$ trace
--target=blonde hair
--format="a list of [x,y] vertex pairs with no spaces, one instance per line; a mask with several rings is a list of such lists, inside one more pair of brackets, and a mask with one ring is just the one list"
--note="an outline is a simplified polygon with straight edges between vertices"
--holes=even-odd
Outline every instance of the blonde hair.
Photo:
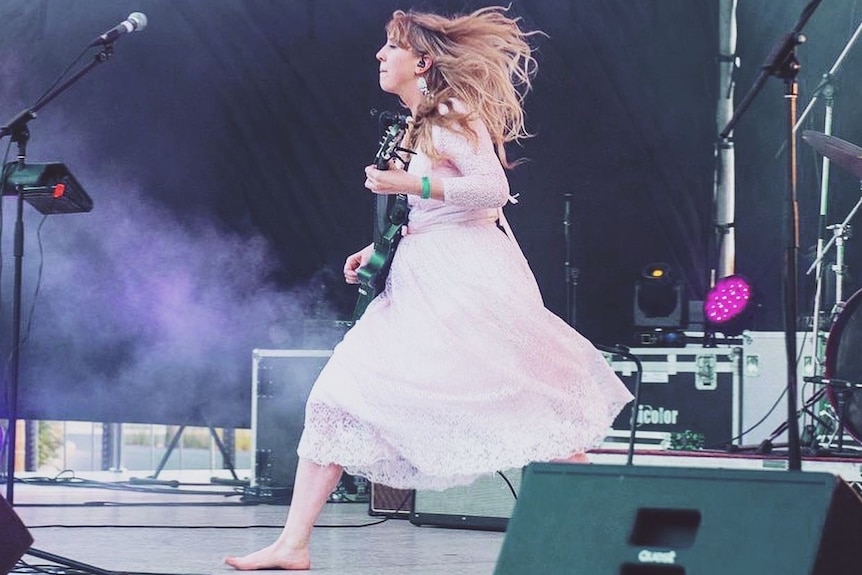
[[[477,135],[468,124],[476,117],[488,128],[502,164],[509,167],[504,146],[506,142],[517,141],[530,135],[525,128],[523,100],[529,90],[537,65],[527,38],[540,32],[524,32],[519,26],[521,19],[507,17],[508,7],[487,7],[462,16],[446,17],[429,13],[395,11],[386,27],[387,35],[398,45],[420,55],[428,55],[432,61],[430,69],[425,75],[430,93],[416,111],[410,142],[433,158],[439,158],[431,140],[431,126],[436,125],[460,129],[475,143]],[[447,113],[441,113],[441,105],[446,108]],[[464,106],[455,107],[455,100]]]

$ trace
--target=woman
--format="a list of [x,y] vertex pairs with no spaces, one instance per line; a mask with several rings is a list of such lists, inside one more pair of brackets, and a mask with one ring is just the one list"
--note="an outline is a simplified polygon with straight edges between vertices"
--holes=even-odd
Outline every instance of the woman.
[[[409,222],[394,258],[384,291],[371,304],[338,346],[316,382],[308,400],[293,497],[284,529],[274,544],[244,557],[228,557],[226,562],[238,569],[280,568],[301,570],[310,568],[309,541],[313,524],[344,470],[396,488],[441,489],[467,483],[484,474],[546,460],[583,460],[584,451],[598,444],[631,395],[591,344],[544,307],[535,279],[502,216],[502,206],[510,200],[504,144],[526,137],[522,105],[535,68],[528,36],[505,10],[495,6],[453,19],[431,14],[396,11],[387,26],[387,42],[378,52],[380,88],[398,96],[413,118],[403,145],[415,151],[407,170],[366,168],[365,187],[377,194],[408,193],[410,206]],[[343,270],[347,283],[357,283],[357,269],[369,260],[373,245],[348,257]]]

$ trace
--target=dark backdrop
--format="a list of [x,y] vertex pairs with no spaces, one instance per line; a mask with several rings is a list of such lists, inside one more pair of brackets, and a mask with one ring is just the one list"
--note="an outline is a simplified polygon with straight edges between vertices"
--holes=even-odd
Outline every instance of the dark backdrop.
[[[30,162],[65,161],[96,202],[92,213],[43,217],[30,207],[26,208],[20,406],[22,417],[249,425],[251,349],[301,347],[303,320],[346,318],[355,300],[355,289],[340,283],[343,258],[369,241],[372,199],[361,185],[378,137],[370,110],[396,109],[397,101],[378,90],[375,53],[384,40],[383,26],[393,9],[411,7],[465,11],[488,2],[379,0],[91,0],[7,0],[0,5],[0,123],[29,106],[91,40],[135,11],[147,13],[147,29],[118,39],[113,56],[44,108],[31,124]],[[717,0],[544,0],[513,2],[512,12],[549,36],[536,39],[540,70],[527,104],[528,127],[536,136],[509,153],[529,160],[510,174],[512,187],[522,201],[506,211],[537,276],[548,307],[565,318],[563,195],[573,194],[572,262],[581,271],[576,301],[578,328],[595,343],[631,343],[633,283],[646,263],[664,260],[685,283],[689,298],[702,300],[716,255],[712,235],[713,149],[718,78]],[[784,173],[784,86],[772,78],[737,127],[737,269],[756,283],[762,304],[754,328],[781,330],[781,274]],[[793,25],[806,1],[749,0],[740,3],[737,100],[747,91],[774,42]],[[809,41],[800,48],[800,110],[859,22],[861,2],[825,1],[806,29]],[[837,75],[836,136],[862,142],[858,97],[861,60],[856,48]],[[819,157],[800,143],[801,229],[804,258],[816,239]],[[11,334],[14,198],[4,199],[2,270],[3,333]],[[859,197],[858,182],[834,168],[831,221],[841,221]],[[858,287],[859,247],[848,241],[849,294]],[[819,105],[806,127],[822,129],[823,108]],[[802,278],[800,306],[807,308],[811,281]],[[3,336],[4,357],[8,357],[10,336]]]

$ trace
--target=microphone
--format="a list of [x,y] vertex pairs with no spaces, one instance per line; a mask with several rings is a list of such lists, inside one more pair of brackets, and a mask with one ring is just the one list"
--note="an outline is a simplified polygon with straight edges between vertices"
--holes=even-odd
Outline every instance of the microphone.
[[96,46],[100,44],[108,44],[113,42],[118,37],[123,34],[143,30],[147,25],[147,19],[146,15],[140,12],[133,12],[122,22],[115,27],[95,39],[89,46]]

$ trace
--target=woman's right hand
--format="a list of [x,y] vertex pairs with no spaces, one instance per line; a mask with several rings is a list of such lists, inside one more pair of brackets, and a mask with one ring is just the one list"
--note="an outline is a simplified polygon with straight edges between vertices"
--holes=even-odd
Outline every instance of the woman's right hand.
[[358,284],[359,282],[357,272],[358,268],[366,264],[373,253],[374,248],[372,243],[361,250],[347,257],[343,270],[346,283],[351,284]]

